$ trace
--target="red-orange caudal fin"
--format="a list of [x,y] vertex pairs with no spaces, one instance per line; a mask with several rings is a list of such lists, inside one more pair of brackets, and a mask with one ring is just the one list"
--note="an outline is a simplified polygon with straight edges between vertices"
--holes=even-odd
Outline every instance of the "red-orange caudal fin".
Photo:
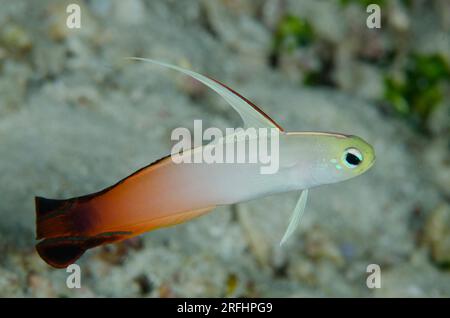
[[65,200],[57,200],[35,197],[36,211],[36,227],[37,239],[44,239],[36,245],[37,251],[41,258],[52,266],[59,268],[63,268],[75,262],[86,250],[100,245],[122,240],[132,236],[132,232],[121,231],[109,232],[102,232],[93,236],[86,234],[92,231],[90,228],[91,204],[86,200],[76,198]]
[[[50,265],[59,268],[63,268],[75,262],[88,249],[101,245],[117,242],[148,231],[181,223],[201,215],[211,210],[213,206],[187,211],[181,211],[177,213],[169,213],[165,216],[153,217],[150,208],[147,219],[134,220],[128,214],[123,216],[123,220],[112,226],[106,221],[110,212],[107,207],[100,210],[96,200],[98,194],[64,200],[53,200],[39,197],[35,198],[36,208],[36,227],[37,239],[41,240],[36,246],[37,251],[41,258]],[[130,201],[130,210],[133,206]]]

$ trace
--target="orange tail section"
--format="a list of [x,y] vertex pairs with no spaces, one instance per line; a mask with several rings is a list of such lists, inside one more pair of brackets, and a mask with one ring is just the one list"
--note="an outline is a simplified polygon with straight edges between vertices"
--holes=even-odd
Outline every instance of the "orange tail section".
[[[84,254],[85,250],[102,245],[120,241],[150,230],[178,224],[199,216],[212,210],[214,206],[171,214],[161,217],[152,218],[150,214],[146,221],[134,222],[129,218],[124,219],[122,224],[112,228],[104,225],[109,211],[105,210],[100,211],[104,219],[93,219],[92,215],[98,214],[99,211],[95,211],[94,204],[97,194],[65,200],[55,200],[35,197],[36,211],[36,227],[37,239],[43,239],[36,246],[37,251],[41,258],[50,265],[57,268],[64,268],[73,263]],[[132,203],[129,208],[132,209]]]
[[116,242],[127,238],[133,236],[133,232],[125,231],[106,232],[91,236],[85,234],[86,222],[86,216],[89,212],[89,204],[83,203],[80,199],[56,200],[48,199],[40,197],[35,197],[36,211],[36,227],[37,239],[44,239],[36,245],[36,250],[43,260],[53,267],[64,268],[73,263],[88,249],[104,244]]

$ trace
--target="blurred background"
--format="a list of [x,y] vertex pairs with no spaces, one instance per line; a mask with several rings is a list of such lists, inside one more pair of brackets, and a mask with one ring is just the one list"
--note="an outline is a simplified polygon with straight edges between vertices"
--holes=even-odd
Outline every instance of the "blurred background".
[[[235,0],[19,1],[0,0],[0,296],[37,297],[172,297],[176,296],[249,297],[431,297],[450,296],[450,2],[445,0],[422,1],[340,0]],[[169,70],[122,59],[128,56],[150,57],[192,69],[223,81],[260,106],[287,130],[331,131],[359,135],[375,147],[378,161],[368,173],[347,182],[312,189],[303,221],[292,239],[282,249],[278,246],[299,193],[287,193],[229,207],[222,207],[205,216],[172,228],[158,230],[121,243],[91,250],[78,262],[82,270],[81,289],[66,288],[67,272],[49,267],[35,254],[34,197],[66,198],[94,192],[112,184],[141,167],[169,153],[171,145],[170,134],[175,127],[192,127],[194,119],[204,119],[204,126],[238,127],[241,120],[221,98],[196,82]],[[81,6],[81,29],[68,29],[66,8],[71,2]],[[366,6],[373,2],[381,7],[381,29],[368,29]],[[368,264],[378,264],[381,269],[381,289],[369,289],[366,284]]]

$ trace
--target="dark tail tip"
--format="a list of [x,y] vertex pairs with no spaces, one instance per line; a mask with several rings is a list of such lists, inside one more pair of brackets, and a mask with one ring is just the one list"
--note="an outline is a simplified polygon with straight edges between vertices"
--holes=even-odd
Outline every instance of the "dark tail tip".
[[53,239],[47,239],[41,242],[36,245],[36,249],[41,258],[47,263],[52,266],[58,268],[64,268],[75,262],[78,258],[82,256],[86,250],[84,246],[84,241],[79,241],[69,238],[57,238]]
[[41,258],[50,265],[57,268],[64,268],[72,264],[83,255],[86,250],[100,245],[112,243],[123,240],[131,236],[133,232],[105,232],[94,236],[86,237],[62,237],[48,238],[40,242],[36,245],[36,249]]
[[74,217],[73,212],[74,200],[70,199],[66,200],[60,200],[48,199],[40,197],[35,197],[36,221],[36,238],[39,239],[47,237],[64,237],[69,236],[72,231],[73,233],[73,223]]
[[41,197],[35,197],[36,215],[38,220],[44,217],[50,213],[55,211],[62,210],[66,210],[70,207],[71,203],[71,200],[63,200],[49,199]]

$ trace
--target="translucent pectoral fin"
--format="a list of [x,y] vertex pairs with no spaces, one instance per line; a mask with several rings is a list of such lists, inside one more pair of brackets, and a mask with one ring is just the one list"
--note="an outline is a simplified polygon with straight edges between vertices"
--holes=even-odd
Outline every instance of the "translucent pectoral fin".
[[303,190],[299,199],[291,216],[289,225],[283,237],[280,242],[280,246],[284,244],[287,240],[293,233],[299,224],[302,216],[305,210],[307,199],[308,193],[308,189],[304,189],[306,190]]

